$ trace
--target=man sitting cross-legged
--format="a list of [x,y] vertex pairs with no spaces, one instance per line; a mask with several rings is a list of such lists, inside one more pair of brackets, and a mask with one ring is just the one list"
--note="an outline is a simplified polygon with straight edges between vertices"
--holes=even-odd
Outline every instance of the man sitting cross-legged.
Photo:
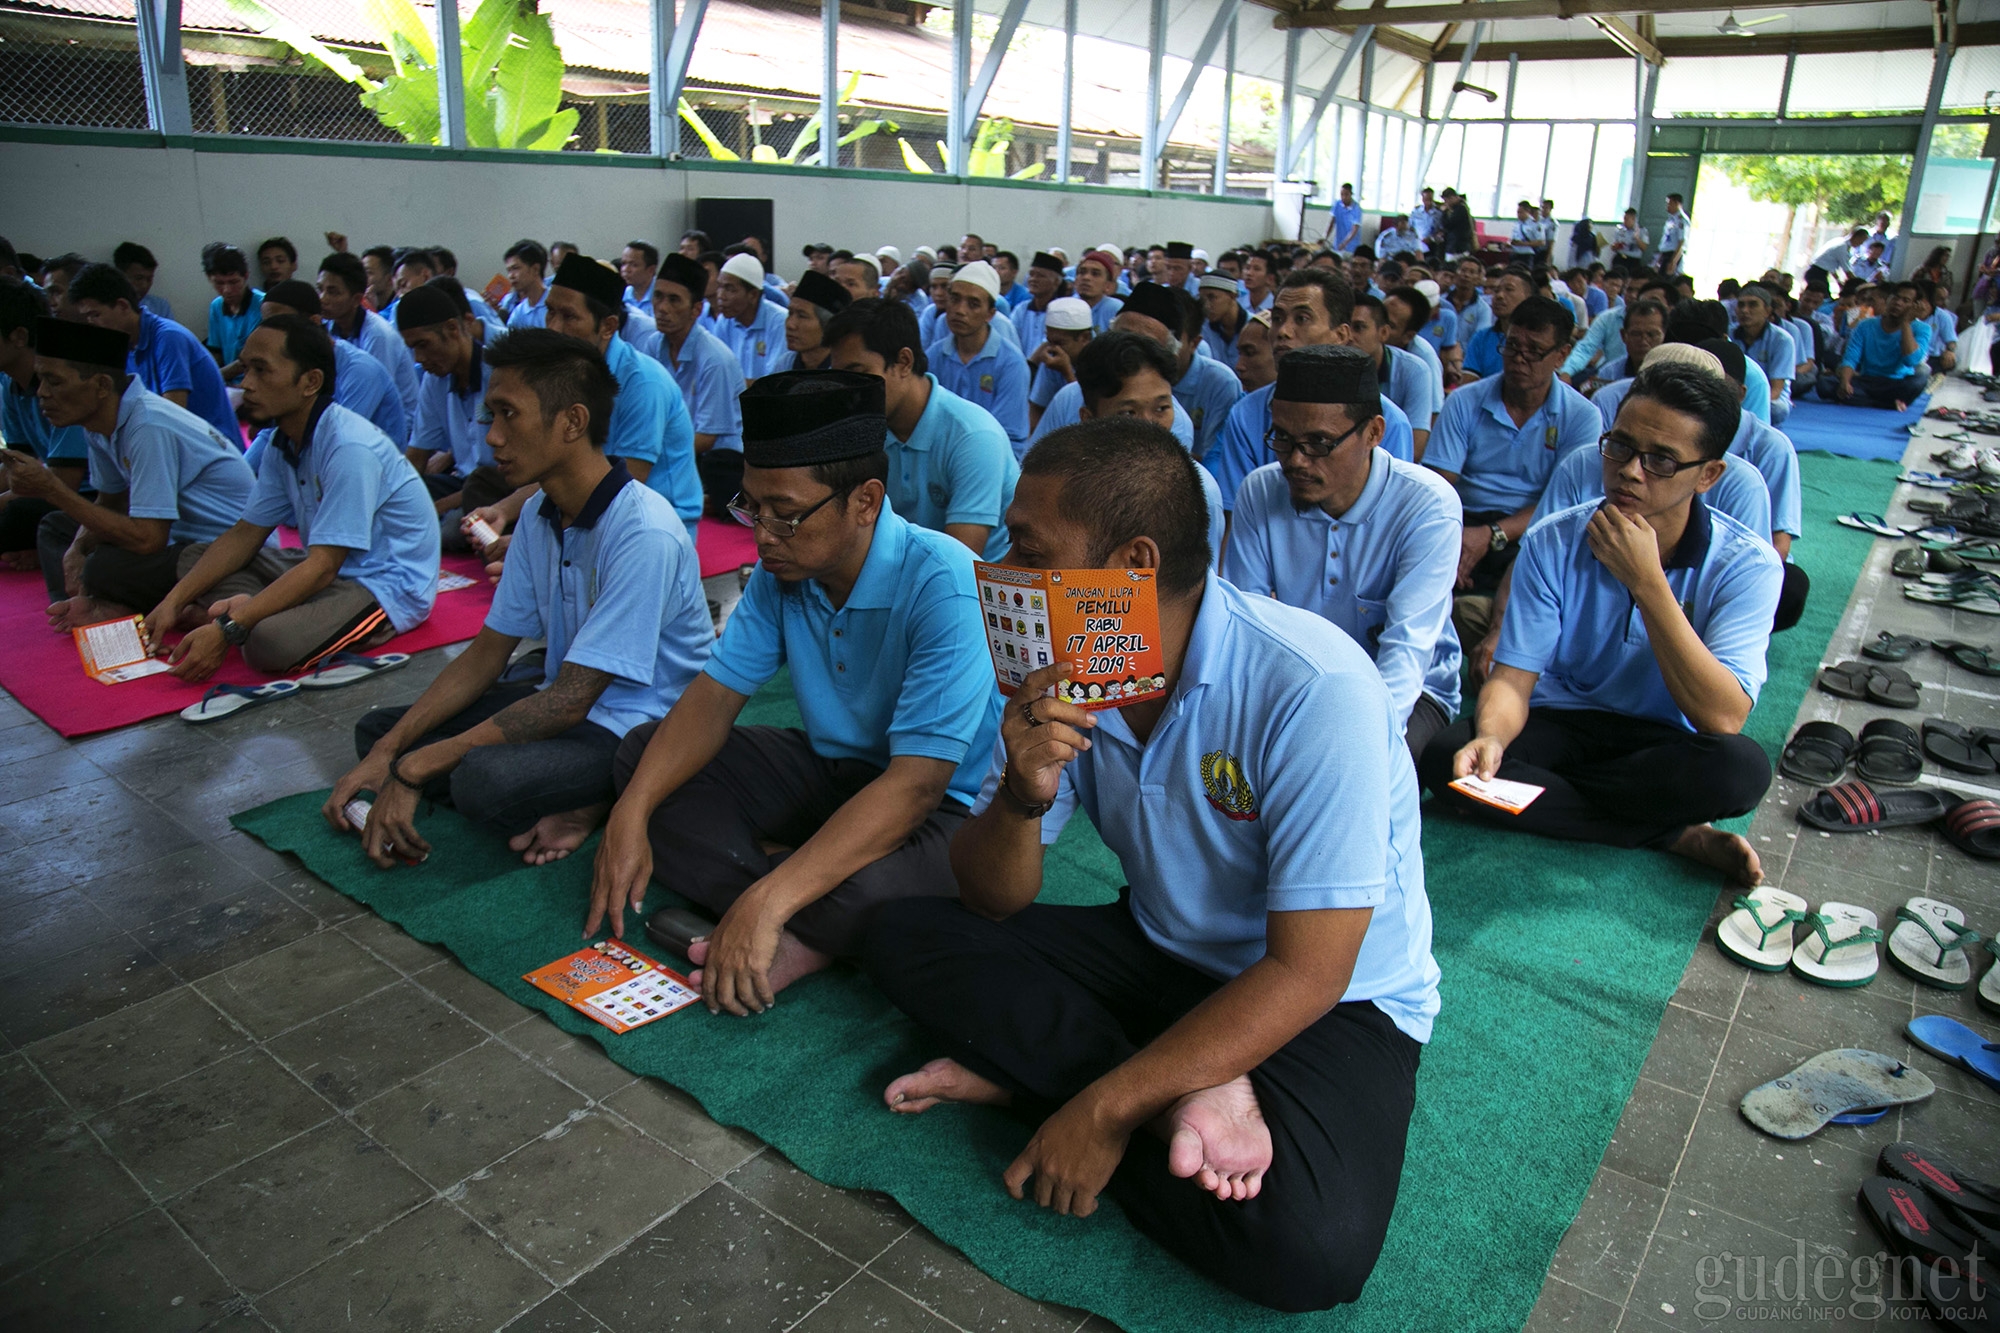
[[[360,764],[338,782],[323,811],[335,828],[349,828],[343,808],[361,790],[376,794],[362,838],[369,857],[384,867],[429,851],[413,822],[420,795],[454,804],[460,813],[499,832],[533,865],[564,857],[584,840],[611,802],[611,758],[627,731],[666,712],[707,658],[714,636],[685,529],[669,502],[603,454],[616,385],[600,352],[588,343],[544,328],[517,328],[485,350],[487,437],[497,467],[511,488],[534,483],[542,489],[522,511],[486,623],[472,642],[409,708],[371,711],[355,727]],[[533,636],[548,641],[542,683],[500,682],[516,644]]]
[[[587,934],[608,915],[620,935],[627,903],[638,908],[652,876],[721,918],[689,954],[710,1011],[763,1012],[791,982],[857,950],[867,916],[888,899],[954,892],[946,847],[975,796],[992,748],[999,708],[968,549],[954,537],[917,526],[896,513],[885,497],[887,419],[883,380],[871,374],[807,371],[767,375],[743,395],[744,489],[731,510],[755,528],[760,560],[706,668],[657,727],[638,728],[618,751],[619,795],[599,850]],[[788,665],[804,729],[734,726],[747,699]],[[658,920],[648,925],[655,938],[672,938]]]
[[[1771,779],[1763,748],[1740,733],[1766,675],[1766,649],[1782,581],[1781,562],[1766,538],[1709,506],[1700,497],[1724,475],[1723,459],[1740,412],[1735,390],[1711,370],[1669,362],[1643,368],[1601,445],[1605,500],[1559,511],[1531,528],[1521,544],[1490,675],[1475,714],[1436,735],[1420,759],[1422,780],[1445,805],[1497,824],[1551,837],[1669,850],[1721,869],[1735,882],[1754,886],[1763,878],[1758,856],[1745,838],[1715,829],[1709,821],[1754,809]],[[1474,773],[1546,788],[1523,812],[1511,815],[1451,791],[1450,781]]]
[[[64,485],[75,491],[86,486],[89,443],[80,425],[56,429],[44,415],[37,391],[35,336],[38,322],[51,316],[48,298],[41,289],[17,278],[0,276],[0,435],[7,450],[30,456],[47,465]],[[46,499],[13,494],[8,488],[6,470],[0,466],[0,567],[26,572],[38,569],[37,534],[41,520],[55,509]]]
[[[151,643],[175,628],[191,631],[172,649],[173,674],[191,682],[208,679],[234,645],[251,668],[270,674],[290,674],[338,651],[367,647],[414,628],[428,618],[437,593],[439,534],[426,487],[393,442],[364,418],[339,404],[337,346],[320,323],[306,314],[267,314],[239,350],[245,411],[272,426],[262,434],[257,484],[241,519],[212,543],[194,543],[178,553],[179,580],[146,618]],[[297,528],[305,549],[283,550],[264,544],[280,523]],[[374,359],[356,351],[354,361],[380,374]]]
[[[887,1087],[890,1108],[913,1114],[950,1100],[1012,1106],[1041,1125],[1003,1176],[1008,1190],[1065,1214],[1088,1215],[1107,1191],[1135,1224],[1191,1266],[1246,1298],[1283,1311],[1313,1310],[1356,1299],[1379,1254],[1397,1192],[1420,1055],[1439,1005],[1414,777],[1390,695],[1366,654],[1327,621],[1208,576],[1203,505],[1193,459],[1162,430],[1140,422],[1089,421],[1050,436],[1030,451],[1010,517],[1014,562],[1027,567],[1153,568],[1157,577],[1168,695],[1093,714],[1045,695],[1069,667],[1060,663],[1029,676],[1009,703],[977,808],[951,846],[961,901],[928,898],[885,904],[870,927],[864,960],[872,979],[946,1054]],[[1130,887],[1116,903],[1084,908],[1038,904],[1046,848],[1080,809],[1118,857]]]
[[52,602],[48,610],[51,627],[60,633],[103,620],[144,613],[163,597],[176,580],[178,554],[187,543],[215,539],[240,517],[254,481],[239,447],[196,415],[142,386],[137,376],[127,373],[128,338],[118,331],[45,318],[36,325],[38,391],[45,419],[56,429],[83,426],[89,446],[89,480],[97,499],[86,500],[43,464],[16,452],[3,453],[10,494],[46,500],[58,511],[42,517],[37,534],[38,555]]

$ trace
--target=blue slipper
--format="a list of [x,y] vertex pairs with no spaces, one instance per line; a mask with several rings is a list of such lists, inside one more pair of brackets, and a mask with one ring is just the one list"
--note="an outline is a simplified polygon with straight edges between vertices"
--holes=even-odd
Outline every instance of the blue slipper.
[[1916,1045],[1937,1057],[1968,1071],[2000,1092],[2000,1043],[1986,1041],[1979,1033],[1954,1018],[1932,1014],[1914,1018],[1906,1025],[1906,1035]]
[[1917,1102],[1933,1095],[1936,1086],[1928,1076],[1886,1055],[1858,1048],[1822,1052],[1787,1074],[1750,1090],[1740,1102],[1741,1114],[1757,1128],[1773,1137],[1790,1140],[1804,1139],[1826,1127],[1835,1117]]
[[296,693],[300,687],[296,681],[280,680],[257,686],[219,684],[209,689],[198,702],[179,710],[183,720],[198,724],[214,721],[246,708],[284,698]]

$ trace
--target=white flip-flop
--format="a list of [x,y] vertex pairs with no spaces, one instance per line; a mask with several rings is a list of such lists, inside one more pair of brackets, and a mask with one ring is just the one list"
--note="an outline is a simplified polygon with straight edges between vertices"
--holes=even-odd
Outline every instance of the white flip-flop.
[[371,656],[349,652],[338,652],[324,659],[318,668],[297,681],[305,689],[326,689],[342,687],[402,667],[410,661],[410,654],[396,653]]
[[288,697],[300,689],[298,681],[280,680],[256,687],[227,684],[216,685],[206,692],[200,701],[181,710],[180,717],[185,721],[197,724],[215,721],[249,707]]
[[1980,1007],[1990,1013],[2000,1014],[2000,946],[1989,941],[1987,946],[1991,962],[1975,993],[1975,998]]
[[1887,538],[1899,538],[1906,535],[1904,531],[1887,523],[1881,515],[1853,512],[1848,514],[1839,516],[1836,520],[1840,525],[1865,531]]
[[1941,901],[1924,897],[1913,897],[1896,911],[1897,924],[1887,941],[1891,961],[1901,970],[1922,983],[1945,990],[1963,990],[1971,979],[1972,967],[1965,947],[1978,942],[1982,937],[1965,927],[1962,910]]
[[1791,968],[1806,980],[1828,987],[1849,988],[1867,985],[1879,973],[1879,957],[1875,947],[1884,940],[1874,912],[1851,904],[1829,901],[1802,919],[1811,932],[1798,946],[1791,960]]
[[1805,899],[1775,888],[1760,887],[1734,900],[1735,909],[1720,922],[1716,929],[1717,944],[1726,955],[1752,969],[1769,972],[1783,971],[1793,958],[1793,926],[1806,916],[1808,905]]

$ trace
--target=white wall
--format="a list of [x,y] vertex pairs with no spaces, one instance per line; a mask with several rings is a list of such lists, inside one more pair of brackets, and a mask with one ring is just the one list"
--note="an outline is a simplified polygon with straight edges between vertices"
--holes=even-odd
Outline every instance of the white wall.
[[343,231],[356,251],[375,244],[444,244],[457,252],[462,280],[477,288],[500,269],[502,250],[523,236],[573,240],[600,258],[611,259],[635,235],[671,248],[701,197],[771,198],[774,206],[778,270],[793,278],[803,266],[799,247],[816,240],[860,250],[893,243],[907,256],[918,244],[954,242],[969,228],[1023,256],[1056,243],[1072,254],[1105,241],[1186,240],[1213,253],[1270,234],[1270,208],[1189,196],[1151,198],[1081,191],[815,175],[809,171],[691,170],[668,166],[614,167],[557,158],[541,163],[418,160],[310,152],[251,152],[14,142],[0,145],[0,232],[20,248],[45,256],[71,250],[106,260],[119,240],[147,244],[163,262],[155,284],[181,319],[202,332],[211,292],[199,271],[199,248],[209,240],[228,240],[248,250],[266,236],[289,235],[309,268],[325,250],[323,231]]

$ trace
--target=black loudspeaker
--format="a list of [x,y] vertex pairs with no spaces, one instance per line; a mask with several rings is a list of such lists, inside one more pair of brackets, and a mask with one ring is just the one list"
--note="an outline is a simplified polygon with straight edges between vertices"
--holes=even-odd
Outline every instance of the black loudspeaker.
[[759,239],[767,256],[775,255],[773,228],[774,207],[772,199],[728,198],[699,198],[694,202],[694,226],[708,234],[717,251],[753,235]]

